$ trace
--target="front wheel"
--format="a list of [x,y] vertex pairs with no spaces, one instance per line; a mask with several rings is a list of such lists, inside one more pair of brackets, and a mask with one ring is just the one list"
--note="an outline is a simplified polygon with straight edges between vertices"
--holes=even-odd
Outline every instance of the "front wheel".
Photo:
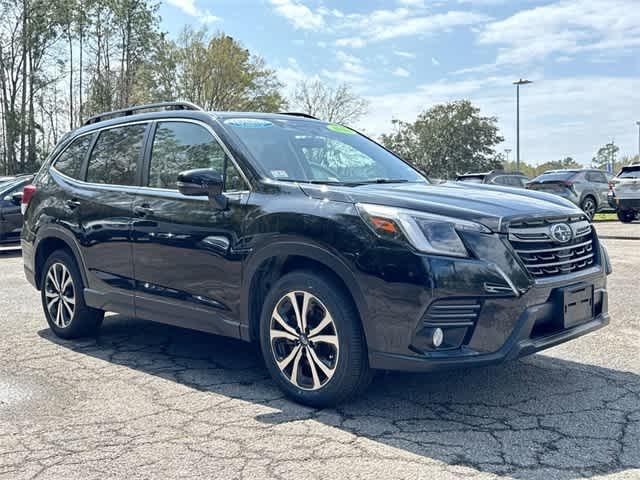
[[622,210],[624,211],[619,211],[618,210],[617,215],[620,221],[624,223],[630,223],[634,220],[636,216],[636,212],[632,210]]
[[264,360],[271,375],[286,395],[299,402],[314,407],[333,406],[359,394],[367,387],[372,377],[368,362],[366,345],[358,314],[351,300],[342,293],[343,289],[331,277],[303,271],[286,274],[271,289],[264,303],[260,326],[260,341]]
[[103,320],[104,312],[88,307],[84,302],[82,278],[74,259],[67,251],[59,250],[52,253],[47,260],[42,270],[41,289],[41,299],[46,318],[50,328],[58,337],[68,339],[92,335],[97,332]]
[[588,196],[582,202],[580,206],[589,219],[589,220],[593,220],[597,209],[597,206],[595,201],[592,197]]

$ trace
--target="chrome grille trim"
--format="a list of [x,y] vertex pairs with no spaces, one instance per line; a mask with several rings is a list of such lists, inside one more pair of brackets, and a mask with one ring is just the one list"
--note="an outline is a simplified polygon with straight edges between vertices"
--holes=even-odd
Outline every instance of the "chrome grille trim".
[[[595,235],[591,225],[586,219],[570,219],[572,220],[554,218],[554,219],[538,219],[529,223],[521,222],[516,227],[510,227],[508,231],[508,238],[515,251],[531,275],[536,279],[552,279],[559,276],[594,268],[596,258],[594,246]],[[555,241],[551,235],[551,228],[555,223],[568,223],[573,233],[573,237],[569,242],[562,244]]]

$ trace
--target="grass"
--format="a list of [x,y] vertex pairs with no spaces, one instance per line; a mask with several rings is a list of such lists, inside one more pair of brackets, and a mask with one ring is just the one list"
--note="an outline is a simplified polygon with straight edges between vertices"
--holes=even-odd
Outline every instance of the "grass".
[[594,218],[594,221],[599,222],[614,221],[618,221],[618,218],[616,213],[597,213]]

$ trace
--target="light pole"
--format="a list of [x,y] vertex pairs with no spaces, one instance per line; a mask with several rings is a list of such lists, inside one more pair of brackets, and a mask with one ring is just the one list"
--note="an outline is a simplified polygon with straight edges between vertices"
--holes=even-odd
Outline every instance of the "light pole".
[[506,160],[508,164],[509,161],[510,154],[512,150],[513,149],[508,148],[506,149],[504,149],[504,151],[506,155]]
[[520,120],[519,97],[520,97],[519,92],[520,86],[532,83],[534,82],[525,79],[521,79],[512,83],[516,85],[517,107],[517,124],[516,128],[517,132],[516,133],[517,137],[516,156],[516,170],[519,171],[520,157]]
[[636,124],[638,127],[638,154],[640,158],[640,121],[637,121]]

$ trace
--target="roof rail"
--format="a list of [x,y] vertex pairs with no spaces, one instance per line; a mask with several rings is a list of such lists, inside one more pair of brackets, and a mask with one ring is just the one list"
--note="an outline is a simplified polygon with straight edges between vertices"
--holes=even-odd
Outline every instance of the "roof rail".
[[92,124],[111,118],[115,118],[133,115],[135,113],[146,110],[188,110],[201,111],[202,108],[190,102],[182,101],[177,101],[173,102],[162,102],[132,106],[122,109],[108,112],[104,112],[89,118],[83,123],[84,126]]
[[279,114],[284,115],[295,116],[305,118],[313,119],[315,120],[319,120],[318,118],[309,114],[300,112],[279,112]]

